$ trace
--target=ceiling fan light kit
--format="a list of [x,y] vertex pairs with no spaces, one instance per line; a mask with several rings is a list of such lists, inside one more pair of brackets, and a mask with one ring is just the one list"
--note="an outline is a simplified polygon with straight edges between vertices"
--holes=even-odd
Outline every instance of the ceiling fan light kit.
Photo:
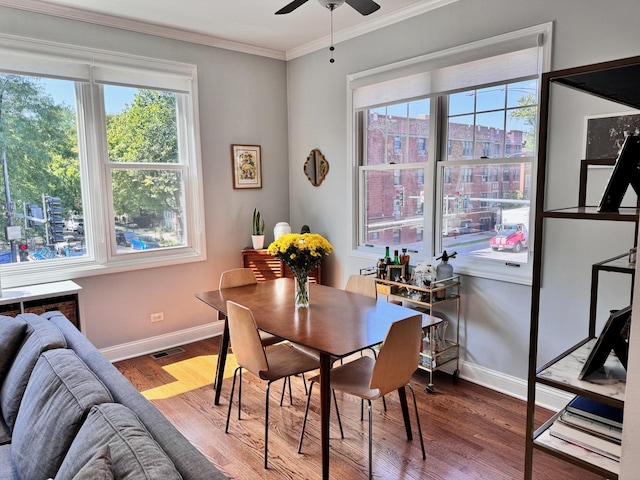
[[[331,40],[329,49],[331,53],[330,63],[334,63],[333,52],[335,49],[333,45],[333,11],[346,2],[350,6],[363,15],[368,15],[378,10],[381,6],[372,0],[318,0],[319,4],[331,11],[331,23],[330,34]],[[290,13],[308,1],[309,0],[294,0],[275,13],[277,15],[286,14]]]
[[330,9],[328,10],[333,10],[338,7],[344,4],[345,0],[318,0],[319,3],[324,7]]
[[[378,10],[381,7],[375,1],[371,0],[318,0],[321,5],[332,10],[340,6],[345,2],[361,14],[366,16]],[[275,13],[277,15],[290,13],[307,2],[309,0],[294,0]]]

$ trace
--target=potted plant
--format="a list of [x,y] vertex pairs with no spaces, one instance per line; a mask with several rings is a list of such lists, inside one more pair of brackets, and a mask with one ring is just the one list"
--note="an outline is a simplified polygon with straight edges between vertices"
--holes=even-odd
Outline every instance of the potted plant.
[[252,224],[252,241],[254,249],[262,249],[264,246],[264,235],[265,223],[261,216],[260,212],[254,208]]

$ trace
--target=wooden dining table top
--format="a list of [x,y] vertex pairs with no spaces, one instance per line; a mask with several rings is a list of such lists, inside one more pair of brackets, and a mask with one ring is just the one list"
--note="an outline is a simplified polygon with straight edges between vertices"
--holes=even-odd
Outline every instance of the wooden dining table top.
[[[336,357],[345,356],[383,341],[392,322],[421,313],[416,311],[382,300],[319,284],[310,284],[310,306],[306,308],[296,308],[294,302],[294,280],[287,278],[281,278],[276,280],[196,294],[197,298],[226,315],[226,301],[231,300],[247,307],[253,312],[258,328],[272,334]],[[423,327],[440,323],[441,319],[423,313]]]

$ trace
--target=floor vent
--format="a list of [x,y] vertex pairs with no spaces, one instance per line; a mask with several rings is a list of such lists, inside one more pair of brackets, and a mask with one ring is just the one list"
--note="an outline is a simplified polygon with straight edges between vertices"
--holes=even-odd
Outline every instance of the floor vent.
[[187,350],[181,347],[173,347],[175,348],[171,348],[157,352],[154,353],[149,356],[154,359],[158,359],[163,358],[181,353],[183,353]]

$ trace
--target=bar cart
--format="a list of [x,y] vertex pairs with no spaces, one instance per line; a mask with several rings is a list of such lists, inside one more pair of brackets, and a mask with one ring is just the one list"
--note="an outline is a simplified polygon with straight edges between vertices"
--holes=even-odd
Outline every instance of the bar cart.
[[[402,304],[407,307],[432,315],[433,310],[439,305],[451,302],[455,302],[456,307],[455,336],[452,340],[445,337],[449,321],[433,316],[433,322],[425,327],[425,335],[420,356],[419,368],[429,373],[429,383],[425,390],[429,393],[433,393],[433,373],[455,362],[454,379],[459,378],[459,342],[460,308],[460,278],[457,274],[449,278],[435,281],[429,285],[416,285],[379,278],[376,278],[378,294],[386,297],[387,301]],[[375,271],[363,270],[361,274],[375,275]]]

